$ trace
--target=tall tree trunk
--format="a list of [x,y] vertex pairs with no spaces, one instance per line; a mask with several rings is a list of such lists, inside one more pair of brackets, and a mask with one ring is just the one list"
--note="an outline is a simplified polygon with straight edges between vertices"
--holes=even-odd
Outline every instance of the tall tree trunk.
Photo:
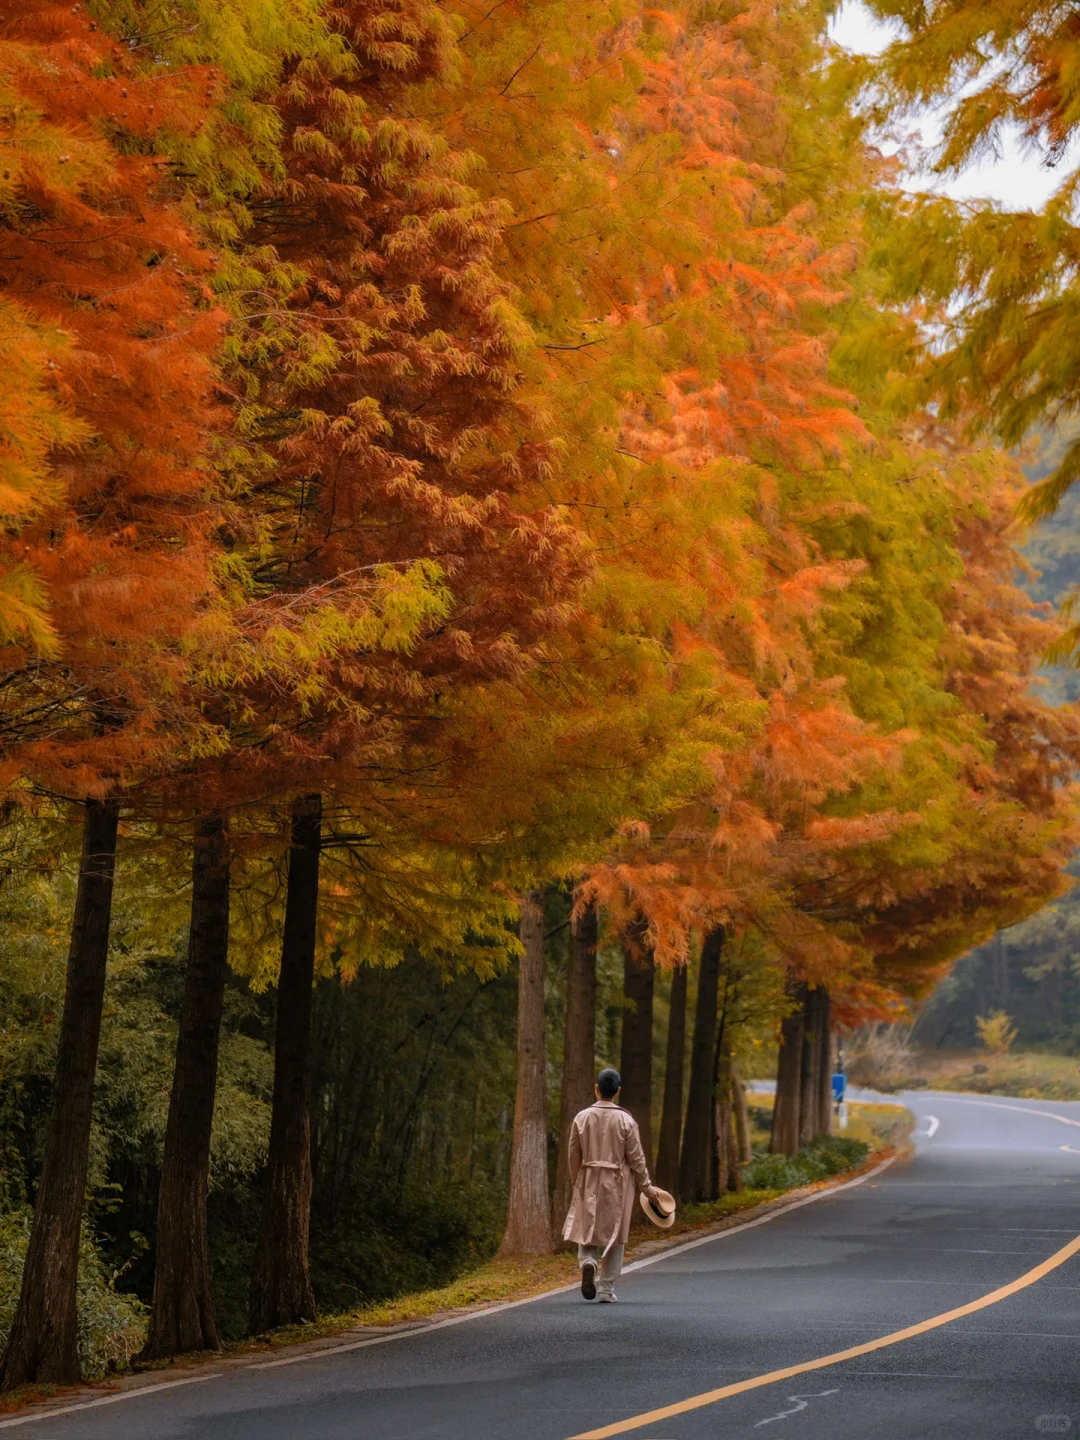
[[547,1254],[552,1248],[549,1205],[548,1178],[545,1030],[544,1019],[544,925],[541,892],[532,892],[521,906],[520,934],[524,950],[520,964],[518,993],[517,1080],[507,1222],[499,1255]]
[[657,1184],[672,1192],[678,1191],[679,1152],[683,1102],[688,969],[685,965],[677,968],[672,975],[663,1103],[656,1169]]
[[711,1185],[710,1161],[714,1125],[713,1072],[717,1022],[717,1003],[720,967],[725,935],[721,926],[707,934],[702,945],[693,1035],[687,1103],[679,1170],[679,1196],[683,1203],[693,1203],[707,1198]]
[[801,1088],[805,987],[800,985],[795,992],[798,1007],[782,1021],[770,1150],[774,1153],[793,1155],[799,1150]]
[[728,1167],[727,1192],[741,1192],[744,1187],[736,1117],[734,1108],[730,1107],[731,1120],[727,1135],[728,1154],[727,1163]]
[[731,1055],[727,1038],[721,1035],[718,1040],[716,1051],[714,1094],[714,1119],[713,1170],[710,1198],[719,1198],[724,1192],[741,1190],[742,1182],[737,1139],[736,1139]]
[[187,963],[157,1211],[155,1272],[149,1331],[142,1359],[159,1359],[185,1352],[222,1349],[213,1300],[207,1220],[207,1200],[218,1053],[227,969],[229,912],[229,851],[227,821],[217,813],[204,819],[196,829],[193,852],[191,920]]
[[822,991],[817,987],[807,989],[803,1010],[803,1027],[804,1037],[801,1062],[799,1127],[799,1143],[801,1148],[809,1144],[818,1132],[821,1038],[822,1040],[820,1017]]
[[822,987],[819,991],[818,1023],[819,1029],[817,1102],[817,1120],[816,1133],[822,1135],[830,1134],[832,1130],[832,1091],[831,1080],[833,1064],[832,1055],[832,1037],[830,1023],[830,999],[828,991]]
[[274,1082],[264,1208],[252,1279],[250,1328],[254,1333],[318,1318],[309,1272],[309,1246],[312,1181],[311,1148],[311,1025],[321,845],[322,803],[320,795],[306,795],[292,803],[291,836],[276,1025]]
[[560,1099],[560,1126],[556,1165],[556,1182],[552,1213],[552,1230],[559,1237],[570,1204],[572,1189],[569,1168],[568,1144],[571,1122],[578,1111],[590,1104],[593,1098],[595,1077],[596,959],[598,940],[598,913],[591,902],[571,924],[570,964],[567,976],[563,1064]]
[[52,1101],[32,1227],[18,1302],[0,1370],[0,1389],[31,1383],[72,1384],[80,1379],[77,1346],[77,1270],[88,1165],[94,1083],[100,1037],[113,890],[119,801],[108,799],[85,802],[81,859],[66,976],[65,1000],[59,1038]]
[[745,1085],[733,1067],[732,1074],[733,1100],[735,1119],[736,1147],[740,1165],[749,1164],[752,1158],[752,1151],[749,1116]]
[[645,924],[637,922],[628,927],[624,939],[624,1003],[620,1063],[622,1081],[621,1103],[637,1120],[643,1149],[650,1169],[652,1165],[651,1131],[653,1010],[655,970],[652,954],[644,943]]

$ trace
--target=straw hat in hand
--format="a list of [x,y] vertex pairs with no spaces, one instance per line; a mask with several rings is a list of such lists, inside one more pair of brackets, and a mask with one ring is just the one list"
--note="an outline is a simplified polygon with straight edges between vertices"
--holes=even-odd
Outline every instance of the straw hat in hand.
[[639,1202],[644,1213],[653,1224],[660,1228],[670,1228],[674,1222],[676,1207],[675,1199],[670,1193],[655,1186],[650,1194],[642,1190],[639,1195]]

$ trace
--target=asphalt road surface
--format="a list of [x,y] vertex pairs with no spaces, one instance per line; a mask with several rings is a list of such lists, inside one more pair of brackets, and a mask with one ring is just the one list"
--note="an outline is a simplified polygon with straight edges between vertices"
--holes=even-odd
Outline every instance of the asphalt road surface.
[[[18,1440],[565,1440],[594,1432],[662,1440],[764,1437],[768,1440],[987,1439],[1080,1431],[1080,1254],[1058,1254],[1080,1235],[1080,1104],[912,1093],[902,1097],[919,1118],[916,1158],[766,1222],[688,1247],[623,1276],[616,1306],[585,1303],[577,1293],[562,1293],[419,1334],[319,1358],[227,1373],[113,1403],[22,1421]],[[977,1311],[820,1368],[743,1389],[743,1382],[859,1347],[953,1311],[1022,1279],[1027,1282]],[[728,1394],[680,1410],[680,1403],[733,1388]],[[1029,1272],[1056,1257],[1035,1280]]]

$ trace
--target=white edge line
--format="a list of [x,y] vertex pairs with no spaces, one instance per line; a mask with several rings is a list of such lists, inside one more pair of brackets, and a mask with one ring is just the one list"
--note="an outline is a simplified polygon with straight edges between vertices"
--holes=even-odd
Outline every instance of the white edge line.
[[[577,1291],[579,1287],[574,1283],[518,1300],[504,1302],[427,1325],[269,1361],[258,1362],[209,1375],[133,1388],[118,1394],[76,1404],[42,1411],[0,1422],[0,1429],[53,1418],[65,1414],[136,1398],[151,1393],[221,1377],[226,1373],[242,1373],[271,1369],[322,1359],[373,1346],[408,1339],[534,1303],[552,1296]],[[893,1164],[897,1157],[890,1156],[870,1171],[840,1185],[829,1187],[771,1211],[764,1215],[711,1234],[681,1243],[626,1266],[623,1273],[627,1274],[708,1244],[735,1236],[807,1205],[860,1185],[876,1177]]]
[[466,1314],[455,1316],[427,1325],[308,1352],[301,1355],[286,1357],[276,1360],[256,1363],[243,1368],[253,1370],[262,1370],[281,1367],[340,1354],[425,1334],[529,1304],[553,1295],[579,1290],[579,1284],[573,1283],[518,1300],[498,1303]]
[[976,1098],[951,1094],[946,1095],[936,1094],[936,1098],[990,1108],[1000,1108],[1040,1118],[1047,1118],[1080,1129],[1080,1120],[1073,1119],[1051,1112],[1036,1110],[1028,1106],[1012,1105],[995,1100]]
[[144,1395],[220,1378],[224,1371],[215,1373],[133,1388],[124,1392],[49,1410],[34,1413],[0,1421],[0,1429],[26,1424],[35,1421],[49,1419],[59,1415],[112,1404]]

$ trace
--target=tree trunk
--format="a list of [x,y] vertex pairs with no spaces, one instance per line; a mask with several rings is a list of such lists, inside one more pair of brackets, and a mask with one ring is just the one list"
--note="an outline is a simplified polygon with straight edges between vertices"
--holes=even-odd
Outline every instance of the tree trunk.
[[732,1076],[733,1098],[737,1154],[741,1165],[749,1164],[752,1158],[752,1149],[750,1133],[750,1125],[745,1086],[737,1072],[732,1068]]
[[744,1187],[736,1119],[732,1108],[732,1120],[728,1130],[728,1176],[727,1191],[732,1192],[741,1192]]
[[685,965],[677,968],[672,976],[663,1104],[655,1179],[659,1185],[676,1194],[678,1190],[679,1151],[683,1101],[688,969]]
[[714,1119],[713,1172],[710,1198],[719,1198],[724,1192],[741,1190],[742,1182],[738,1146],[736,1137],[731,1056],[727,1040],[719,1037],[716,1054],[714,1096]]
[[774,1153],[795,1155],[799,1148],[801,1088],[805,987],[800,985],[794,993],[799,1002],[796,1009],[782,1021],[770,1150]]
[[518,997],[518,1064],[507,1224],[498,1254],[506,1256],[548,1253],[552,1250],[548,1182],[546,1075],[544,995],[544,925],[541,892],[533,892],[522,902],[520,931],[524,952],[520,963]]
[[716,1152],[717,1156],[716,1199],[726,1193],[736,1193],[743,1190],[742,1163],[739,1145],[737,1113],[734,1104],[734,1096],[732,1092],[726,1100],[718,1096],[716,1103]]
[[569,1165],[568,1145],[571,1122],[576,1114],[593,1101],[595,1080],[596,956],[598,940],[598,913],[591,902],[571,925],[570,960],[566,991],[563,1069],[561,1080],[559,1141],[556,1164],[556,1181],[552,1215],[552,1228],[556,1237],[560,1236],[572,1193]]
[[799,1135],[800,1148],[810,1144],[818,1132],[821,1036],[820,1011],[821,990],[817,987],[807,990],[803,1011],[803,1030],[804,1036],[801,1060],[800,1081]]
[[830,998],[827,990],[822,987],[819,991],[819,1004],[818,1019],[819,1029],[817,1107],[817,1134],[828,1135],[832,1130],[832,1038],[830,1024]]
[[222,1349],[213,1300],[207,1221],[207,1200],[218,1053],[227,969],[229,912],[229,855],[227,822],[222,815],[212,815],[198,825],[194,839],[190,938],[157,1210],[155,1275],[148,1336],[142,1359],[160,1359],[184,1352]]
[[714,1116],[715,1138],[713,1153],[714,1172],[711,1198],[715,1199],[727,1191],[729,1179],[729,1159],[732,1147],[729,1141],[729,1135],[732,1128],[732,1117],[730,1105],[725,1098],[717,1096],[714,1101]]
[[94,1083],[101,1027],[112,900],[119,804],[115,799],[85,802],[82,848],[51,1106],[32,1226],[19,1297],[0,1371],[0,1389],[31,1383],[74,1384],[80,1379],[77,1345],[77,1272],[88,1165]]
[[653,1008],[655,969],[652,954],[644,944],[645,923],[637,922],[627,928],[624,938],[624,1003],[620,1063],[622,1081],[621,1103],[637,1121],[647,1164],[652,1167],[651,1131]]
[[290,850],[276,1024],[274,1082],[264,1208],[253,1272],[249,1329],[256,1333],[318,1318],[309,1272],[309,1245],[312,1180],[311,1149],[311,1020],[317,926],[322,807],[320,795],[307,795],[293,802]]
[[710,1188],[710,1160],[714,1122],[713,1092],[712,1088],[720,964],[725,936],[724,928],[718,927],[706,936],[702,946],[694,1026],[691,1048],[691,1060],[687,1103],[679,1170],[679,1195],[682,1203],[693,1203],[707,1198]]

